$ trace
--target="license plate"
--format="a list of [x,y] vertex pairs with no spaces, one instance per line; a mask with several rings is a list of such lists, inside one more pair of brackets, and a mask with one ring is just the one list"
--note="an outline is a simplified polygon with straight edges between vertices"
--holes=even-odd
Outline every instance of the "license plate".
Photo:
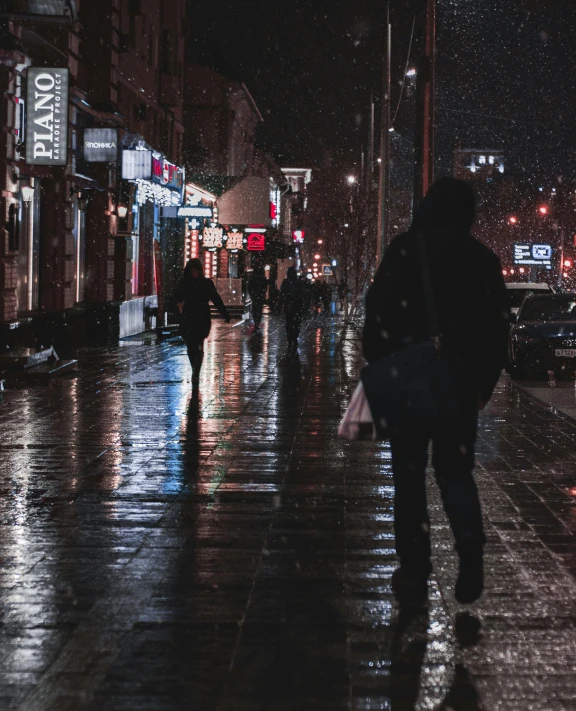
[[576,358],[576,349],[556,349],[555,352],[556,357],[575,358]]

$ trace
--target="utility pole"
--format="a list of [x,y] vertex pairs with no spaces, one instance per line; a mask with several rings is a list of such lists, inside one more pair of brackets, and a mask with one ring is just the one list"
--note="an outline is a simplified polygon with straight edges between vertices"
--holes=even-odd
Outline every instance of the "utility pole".
[[383,69],[382,106],[380,152],[380,169],[377,250],[377,264],[379,265],[388,242],[390,215],[390,139],[391,117],[391,35],[390,12],[390,3],[388,0],[386,28],[386,42]]
[[434,114],[436,23],[436,0],[418,0],[419,4],[416,17],[415,32],[417,58],[416,96],[416,126],[414,160],[414,178],[413,211],[415,211],[434,179]]

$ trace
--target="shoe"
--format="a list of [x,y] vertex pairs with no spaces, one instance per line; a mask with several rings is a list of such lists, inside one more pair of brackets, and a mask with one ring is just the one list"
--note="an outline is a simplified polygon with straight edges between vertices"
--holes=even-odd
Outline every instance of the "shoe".
[[395,570],[392,576],[392,590],[397,600],[401,605],[410,606],[421,606],[426,603],[428,596],[428,579],[432,569],[431,563],[416,566],[414,565],[402,564],[399,568]]
[[465,538],[457,545],[457,549],[460,561],[458,578],[455,587],[455,596],[457,601],[462,604],[470,604],[479,599],[483,591],[484,585],[483,560],[483,545],[481,541],[476,538],[470,536]]

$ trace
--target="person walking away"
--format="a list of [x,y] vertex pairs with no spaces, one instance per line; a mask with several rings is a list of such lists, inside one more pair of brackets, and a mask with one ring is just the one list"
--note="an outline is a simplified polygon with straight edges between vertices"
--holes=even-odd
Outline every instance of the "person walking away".
[[409,231],[396,237],[386,251],[366,298],[366,318],[363,336],[364,354],[369,364],[410,344],[428,340],[429,329],[423,279],[423,265],[427,265],[440,328],[439,353],[447,362],[458,393],[460,413],[452,422],[438,424],[427,431],[396,431],[390,436],[394,485],[394,520],[396,551],[401,563],[391,579],[398,600],[425,600],[431,570],[430,523],[427,508],[425,479],[428,460],[428,445],[432,441],[432,462],[445,509],[454,537],[460,567],[454,593],[460,603],[472,603],[483,591],[483,552],[485,541],[479,495],[473,476],[478,413],[490,399],[505,362],[509,315],[500,262],[492,251],[471,236],[475,210],[473,190],[468,183],[443,177],[431,187],[416,213]]
[[292,266],[287,269],[287,275],[282,284],[280,292],[280,303],[285,315],[288,346],[288,351],[295,351],[297,348],[302,319],[306,304],[307,298],[305,285],[298,278],[296,268]]
[[252,313],[256,332],[260,331],[260,326],[266,294],[268,288],[268,284],[262,267],[258,265],[254,269],[248,281],[248,290],[252,303]]
[[201,260],[196,258],[188,261],[184,270],[183,276],[176,290],[176,298],[181,316],[179,331],[185,342],[193,374],[192,380],[194,384],[198,384],[204,355],[203,345],[211,330],[211,316],[209,303],[212,302],[225,319],[226,323],[230,324],[231,318],[212,280],[203,276]]
[[341,311],[347,308],[348,303],[348,299],[349,289],[347,283],[344,278],[341,278],[338,287],[338,296],[340,303],[340,309]]
[[327,314],[329,313],[332,301],[332,288],[325,279],[321,283],[321,295],[322,305],[323,311]]

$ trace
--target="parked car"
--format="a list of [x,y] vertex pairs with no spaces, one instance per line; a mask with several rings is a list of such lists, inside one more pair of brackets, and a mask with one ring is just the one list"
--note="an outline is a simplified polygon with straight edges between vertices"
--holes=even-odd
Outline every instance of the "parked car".
[[526,297],[511,327],[509,341],[509,370],[513,378],[520,378],[532,375],[536,377],[551,371],[572,373],[576,371],[576,294],[533,294]]
[[520,282],[516,283],[507,283],[506,285],[508,293],[510,310],[512,314],[517,314],[526,296],[535,293],[554,293],[554,291],[549,284],[542,282],[533,283]]

